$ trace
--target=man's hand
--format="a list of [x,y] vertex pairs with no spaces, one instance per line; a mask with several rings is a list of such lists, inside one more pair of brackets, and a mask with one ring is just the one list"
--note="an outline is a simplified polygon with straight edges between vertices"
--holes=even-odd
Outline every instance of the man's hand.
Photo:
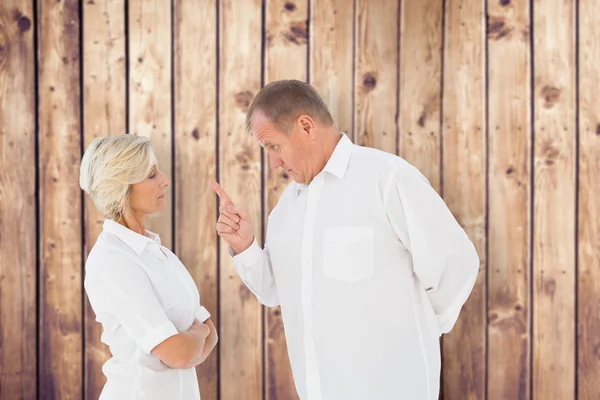
[[211,186],[218,196],[220,200],[219,215],[216,226],[217,233],[226,241],[237,255],[247,249],[254,242],[254,229],[248,212],[244,207],[234,204],[229,196],[217,182],[211,182]]

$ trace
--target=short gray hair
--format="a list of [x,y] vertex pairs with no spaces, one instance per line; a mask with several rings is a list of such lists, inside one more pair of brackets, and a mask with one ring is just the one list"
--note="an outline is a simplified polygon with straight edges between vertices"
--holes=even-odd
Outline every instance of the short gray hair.
[[300,114],[305,114],[326,126],[333,126],[334,122],[329,110],[325,103],[314,87],[307,83],[297,80],[278,80],[268,84],[258,92],[253,101],[246,116],[246,129],[249,133],[251,129],[251,119],[254,112],[258,110],[264,113],[269,120],[277,129],[287,133],[291,131],[294,121]]

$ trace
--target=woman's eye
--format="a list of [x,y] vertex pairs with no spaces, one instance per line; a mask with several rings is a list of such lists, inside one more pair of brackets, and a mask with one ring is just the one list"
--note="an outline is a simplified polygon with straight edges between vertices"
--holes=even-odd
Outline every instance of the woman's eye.
[[272,148],[274,151],[279,151],[279,146],[277,145],[273,145]]
[[149,176],[150,179],[154,179],[156,177],[156,173],[154,173]]

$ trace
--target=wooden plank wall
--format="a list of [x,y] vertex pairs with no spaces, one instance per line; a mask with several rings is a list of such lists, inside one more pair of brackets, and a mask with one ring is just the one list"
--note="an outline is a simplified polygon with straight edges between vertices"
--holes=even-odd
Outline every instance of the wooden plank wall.
[[153,218],[150,225],[187,265],[220,332],[219,347],[197,371],[203,399],[297,399],[286,348],[280,308],[264,309],[239,280],[223,243],[213,230],[219,203],[207,185],[216,178],[236,201],[245,203],[251,211],[260,243],[269,214],[290,179],[285,173],[270,170],[265,155],[244,130],[244,116],[257,90],[272,80],[291,78],[312,82],[330,107],[339,128],[357,143],[401,155],[422,170],[446,201],[475,244],[481,259],[480,276],[453,332],[443,337],[442,399],[600,399],[600,98],[600,3],[595,1],[549,0],[353,0],[263,0],[145,1],[4,0],[0,6],[0,399],[97,399],[105,381],[100,367],[110,357],[82,287],[84,261],[102,228],[103,217],[78,187],[80,154],[94,137],[127,132],[151,137],[163,171],[171,177],[170,208]]

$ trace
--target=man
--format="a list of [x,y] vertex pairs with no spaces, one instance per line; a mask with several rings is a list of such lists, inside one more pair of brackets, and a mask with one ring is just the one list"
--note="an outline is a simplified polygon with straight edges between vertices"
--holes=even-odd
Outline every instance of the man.
[[302,400],[338,400],[437,399],[439,391],[440,357],[439,336],[451,330],[475,283],[480,262],[474,246],[439,196],[417,169],[399,157],[374,149],[354,145],[345,134],[338,133],[326,105],[311,86],[299,81],[276,81],[265,86],[256,96],[247,115],[247,126],[256,140],[268,153],[271,168],[280,168],[293,178],[269,216],[264,250],[257,245],[247,209],[235,204],[216,182],[212,186],[221,199],[220,214],[215,227],[228,244],[240,278],[265,306],[281,306],[289,354],[297,391]]

